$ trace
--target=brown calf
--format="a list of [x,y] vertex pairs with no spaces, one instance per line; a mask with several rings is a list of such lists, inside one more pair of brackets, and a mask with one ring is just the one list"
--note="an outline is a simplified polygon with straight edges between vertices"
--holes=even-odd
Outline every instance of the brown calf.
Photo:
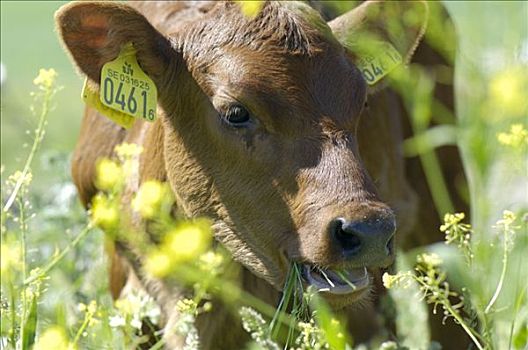
[[[271,303],[276,303],[291,261],[302,262],[304,270],[305,283],[327,291],[322,293],[334,307],[341,308],[361,301],[365,308],[360,311],[351,309],[350,314],[360,314],[363,322],[353,325],[356,340],[361,341],[376,332],[377,323],[368,316],[368,297],[374,280],[379,280],[379,269],[391,265],[394,254],[395,213],[401,235],[413,230],[417,198],[406,181],[402,155],[399,108],[393,94],[383,92],[375,95],[369,111],[363,111],[367,94],[375,89],[367,86],[356,65],[366,39],[389,41],[407,62],[423,34],[427,8],[423,2],[395,3],[369,2],[326,24],[316,11],[305,4],[294,2],[268,2],[254,19],[246,17],[235,2],[199,2],[133,2],[129,4],[82,2],[65,5],[56,15],[59,33],[75,63],[93,86],[98,87],[102,65],[116,57],[124,44],[133,42],[141,66],[158,87],[158,118],[154,124],[137,120],[131,129],[125,130],[91,108],[86,109],[79,140],[73,159],[73,176],[83,202],[87,205],[96,192],[94,184],[95,163],[99,158],[112,156],[114,146],[122,142],[138,143],[145,148],[140,160],[139,180],[128,189],[132,193],[146,179],[168,181],[175,195],[180,213],[188,217],[207,216],[214,221],[215,236],[242,266],[241,283],[248,291]],[[181,295],[181,288],[144,276],[140,257],[127,250],[127,259],[116,258],[115,273],[123,268],[158,301],[166,320],[164,336],[170,349],[180,347],[181,339],[169,331],[177,318],[173,308]],[[219,308],[197,320],[203,348],[232,349],[240,347],[240,333],[233,331],[234,317]],[[408,11],[414,11],[416,21],[400,25],[399,35],[394,36],[385,29],[390,18],[403,18]],[[358,288],[353,291],[335,272],[342,268]],[[334,283],[329,284],[313,266],[321,268]],[[114,296],[118,295],[122,285],[114,278]],[[361,135],[355,135],[362,113]],[[123,254],[126,246],[117,244]]]

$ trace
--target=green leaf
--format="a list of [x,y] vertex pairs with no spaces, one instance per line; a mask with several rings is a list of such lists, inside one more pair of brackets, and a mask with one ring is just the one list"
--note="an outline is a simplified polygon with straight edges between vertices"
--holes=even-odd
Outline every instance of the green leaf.
[[37,296],[35,293],[32,298],[27,319],[26,319],[23,327],[22,346],[22,350],[28,350],[32,347],[35,342],[36,330],[38,315],[37,311],[38,307],[37,302]]
[[513,345],[515,349],[521,349],[525,348],[528,344],[528,323],[525,322],[519,329],[513,338]]
[[327,343],[332,350],[342,350],[349,349],[352,342],[346,330],[345,323],[334,315],[327,304],[319,295],[315,294],[310,300],[312,308],[315,310],[315,317],[318,325],[322,331]]

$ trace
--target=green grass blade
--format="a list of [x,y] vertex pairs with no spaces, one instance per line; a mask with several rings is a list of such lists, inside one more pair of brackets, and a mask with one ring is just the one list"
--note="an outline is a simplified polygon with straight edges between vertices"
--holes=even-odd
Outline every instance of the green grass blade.
[[38,319],[38,315],[37,308],[38,310],[37,299],[36,293],[32,298],[31,303],[29,310],[28,316],[25,321],[22,332],[22,350],[28,350],[32,347],[35,342],[37,321]]
[[337,270],[335,271],[338,276],[354,290],[357,288],[344,274],[342,271],[339,271]]
[[288,307],[293,295],[295,281],[294,280],[295,277],[293,272],[293,268],[291,268],[286,279],[285,286],[283,290],[283,294],[272,320],[270,323],[269,329],[272,339],[277,339],[280,329],[280,324],[282,320],[282,315],[287,312]]

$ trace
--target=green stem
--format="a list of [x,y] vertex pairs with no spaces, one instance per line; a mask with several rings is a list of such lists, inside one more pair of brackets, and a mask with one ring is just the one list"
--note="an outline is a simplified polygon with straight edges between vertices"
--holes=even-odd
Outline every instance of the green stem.
[[464,330],[469,336],[479,350],[484,350],[484,348],[480,343],[476,337],[475,338],[474,332],[471,327],[469,327],[459,314],[454,310],[451,307],[449,303],[444,303],[444,305],[451,315],[457,320]]
[[162,339],[160,340],[153,345],[149,350],[158,350],[162,349],[165,344],[165,341]]
[[72,347],[75,348],[82,334],[86,328],[92,316],[91,313],[87,311],[83,322],[81,326],[77,332],[74,338],[72,343]]
[[[440,302],[462,327],[477,347],[480,350],[484,350],[484,347],[482,346],[477,338],[478,334],[468,325],[458,313],[458,312],[451,307],[450,301],[446,297],[442,297]],[[431,286],[422,281],[418,278],[412,274],[412,278],[418,283],[427,288],[427,290],[431,290]]]
[[[418,137],[428,131],[431,117],[431,106],[434,96],[433,97],[434,81],[424,72],[420,70],[418,79],[414,82],[410,80],[404,81],[399,87],[399,91],[405,102],[406,109],[410,115],[411,126],[413,134]],[[423,138],[421,145],[421,149],[418,153],[432,197],[434,205],[441,221],[443,215],[448,212],[454,212],[454,206],[449,193],[438,158],[435,152],[434,146],[428,138]],[[419,94],[410,94],[409,91],[414,91],[417,89],[409,89],[412,84],[416,84]],[[443,133],[445,137],[445,129]]]
[[[489,323],[487,314],[483,313],[481,308],[475,308],[477,315],[479,323],[479,330],[484,333],[483,334],[481,339],[486,343],[491,343],[490,335],[487,331],[489,328]],[[482,304],[477,304],[480,305]]]
[[[525,294],[527,292],[528,288],[520,279],[516,279],[516,284],[515,293],[516,299],[514,315],[511,324],[510,329],[509,344],[508,348],[511,349],[514,336],[514,332],[517,318],[518,318],[521,308],[524,306]],[[523,253],[518,260],[516,276],[521,276],[521,267],[526,265],[525,264],[526,257]],[[523,283],[524,287],[521,287],[521,283]],[[519,291],[520,287],[522,289]]]
[[43,277],[61,261],[64,257],[71,249],[76,247],[92,228],[92,224],[88,224],[77,236],[61,253],[56,256],[42,269],[38,273],[33,275],[26,279],[24,281],[23,285],[24,287],[39,279]]
[[15,321],[17,316],[16,313],[16,307],[15,305],[16,301],[15,296],[15,292],[13,284],[9,281],[10,298],[10,302],[11,324],[11,343],[14,350],[16,347],[16,323]]
[[[419,154],[419,156],[432,197],[436,209],[441,221],[445,213],[450,213],[454,212],[454,208],[443,174],[441,167],[434,149],[429,145],[425,148],[431,150]],[[414,122],[413,125],[413,131],[415,135],[425,131],[419,128]],[[429,140],[424,140],[424,144],[429,144]]]
[[505,239],[503,249],[503,264],[500,278],[497,286],[493,296],[485,309],[485,314],[489,313],[491,308],[496,301],[502,289],[503,284],[506,273],[507,266],[508,260],[508,249],[506,241],[506,236]]
[[18,193],[22,186],[29,171],[32,162],[38,148],[43,138],[44,134],[44,127],[47,115],[49,111],[49,102],[52,95],[55,90],[49,87],[44,94],[43,104],[37,128],[35,132],[35,138],[30,152],[26,161],[21,175],[18,179],[12,192],[3,209],[4,213],[8,211],[14,202],[16,198]]
[[[20,197],[15,197],[17,204],[19,208],[19,224],[21,236],[20,244],[21,246],[22,277],[22,280],[25,280],[27,275],[26,258],[26,230],[25,209],[23,201]],[[20,315],[20,323],[22,326],[20,329],[20,339],[25,339],[25,328],[27,308],[27,300],[25,290],[23,287],[21,291],[22,305],[22,311]]]
[[26,256],[27,252],[26,251],[26,232],[27,234],[26,225],[25,209],[23,199],[17,198],[17,202],[19,209],[19,225],[21,232],[21,248],[22,276],[22,280],[25,280],[27,275]]
[[[509,343],[509,347],[507,348],[511,349],[512,347],[512,343],[513,339],[516,320],[520,310],[523,304],[524,296],[525,293],[527,289],[525,288],[524,287],[520,293],[518,292],[518,288],[516,288],[517,290],[516,295],[517,297],[515,310],[513,319],[511,325],[510,330]],[[517,274],[520,275],[520,272]],[[518,285],[517,283],[517,287],[519,287]]]

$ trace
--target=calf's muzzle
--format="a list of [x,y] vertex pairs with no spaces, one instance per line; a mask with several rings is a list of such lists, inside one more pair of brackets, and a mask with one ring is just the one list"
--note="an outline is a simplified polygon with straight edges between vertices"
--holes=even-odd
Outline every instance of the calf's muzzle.
[[328,234],[330,234],[333,242],[342,253],[345,259],[352,265],[375,267],[385,267],[391,264],[394,258],[393,239],[396,226],[394,216],[391,212],[383,212],[370,217],[359,219],[349,219],[342,217],[338,217],[331,221],[328,227]]

